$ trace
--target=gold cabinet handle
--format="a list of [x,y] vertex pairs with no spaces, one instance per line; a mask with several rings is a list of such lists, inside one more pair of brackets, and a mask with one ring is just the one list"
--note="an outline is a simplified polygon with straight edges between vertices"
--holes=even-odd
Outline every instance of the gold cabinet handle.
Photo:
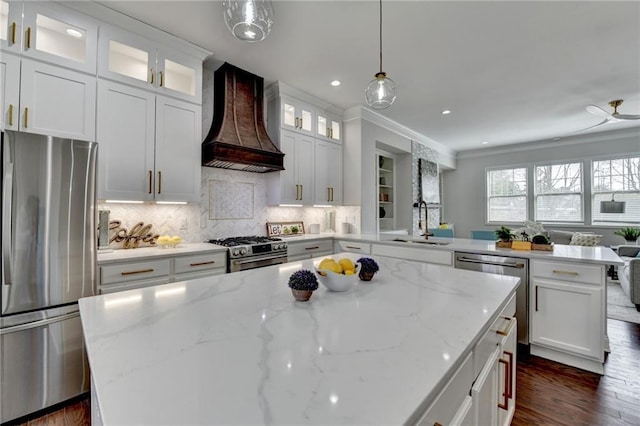
[[306,247],[305,250],[315,250],[321,248],[318,246],[313,246],[309,247]]
[[190,263],[190,266],[193,267],[200,266],[204,265],[215,264],[215,261],[208,261],[206,262]]
[[164,75],[163,71],[159,71],[159,86],[162,87],[163,87],[164,84],[164,80],[163,75]]
[[538,309],[538,287],[536,284],[535,289],[535,310],[537,313]]
[[512,322],[512,318],[510,317],[501,317],[504,319],[508,321],[509,321],[504,329],[505,330],[498,330],[495,332],[499,335],[504,336],[508,335],[509,332],[513,323]]
[[155,73],[154,68],[151,68],[150,71],[150,84],[153,85],[155,81]]
[[330,188],[327,188],[327,201],[331,201]]
[[300,129],[303,129],[304,125],[303,123],[303,119],[301,116],[300,121]]
[[505,353],[509,358],[509,369],[510,379],[507,383],[507,396],[509,399],[513,398],[513,387],[512,389],[513,382],[512,369],[514,364],[513,363],[513,359],[514,355],[513,352],[507,351],[503,351],[504,355]]
[[359,250],[363,249],[361,247],[353,246],[347,246],[349,245],[345,246],[345,248],[356,250]]
[[330,129],[328,126],[326,129],[326,136],[330,138],[331,137],[330,134]]
[[11,44],[15,44],[16,40],[16,26],[17,28],[16,22],[12,22],[11,27]]
[[162,186],[162,178],[161,171],[158,171],[158,194],[161,194]]
[[14,108],[13,104],[9,104],[8,109],[8,124],[9,126],[13,126],[13,112]]
[[150,169],[148,172],[148,183],[149,181],[148,189],[148,193],[151,194],[152,192],[152,172]]
[[502,359],[498,359],[499,363],[505,365],[505,384],[503,396],[504,398],[503,403],[498,403],[498,407],[504,410],[508,410],[508,390],[509,384],[511,380],[511,369],[508,361]]
[[31,46],[31,27],[27,27],[26,34],[26,47],[28,50]]
[[29,110],[28,107],[25,107],[24,112],[24,128],[27,128],[28,126],[28,114]]
[[152,268],[148,269],[132,271],[127,271],[121,272],[121,275],[124,276],[138,274],[152,272],[155,270]]
[[303,195],[303,185],[300,185],[300,200],[303,200],[304,196]]
[[300,121],[299,117],[295,117],[295,127],[298,128],[300,127],[299,122]]
[[331,200],[333,203],[334,199],[334,190],[331,186]]
[[574,276],[578,276],[579,274],[578,272],[572,271],[556,270],[551,271],[555,274],[566,275]]

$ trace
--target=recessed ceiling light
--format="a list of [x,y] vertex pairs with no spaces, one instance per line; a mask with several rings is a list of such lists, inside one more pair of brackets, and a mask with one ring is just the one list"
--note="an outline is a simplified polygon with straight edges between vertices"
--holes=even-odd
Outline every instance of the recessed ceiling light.
[[482,141],[481,144],[486,145],[484,144],[488,144],[488,141]]
[[441,114],[446,115],[450,114],[452,112],[449,110],[443,110],[441,113]]
[[82,37],[82,33],[79,31],[75,29],[71,28],[67,28],[66,30],[67,34],[73,37],[78,38]]
[[330,84],[335,87],[339,86],[341,83],[341,82],[337,80],[333,80]]

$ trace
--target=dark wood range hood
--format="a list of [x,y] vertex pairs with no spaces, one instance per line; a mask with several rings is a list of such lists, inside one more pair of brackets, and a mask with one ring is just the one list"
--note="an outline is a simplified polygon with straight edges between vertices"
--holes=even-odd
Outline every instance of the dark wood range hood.
[[263,103],[264,79],[225,62],[214,74],[214,116],[211,128],[202,145],[202,166],[223,168],[262,173],[283,170],[283,154],[270,139],[264,126]]

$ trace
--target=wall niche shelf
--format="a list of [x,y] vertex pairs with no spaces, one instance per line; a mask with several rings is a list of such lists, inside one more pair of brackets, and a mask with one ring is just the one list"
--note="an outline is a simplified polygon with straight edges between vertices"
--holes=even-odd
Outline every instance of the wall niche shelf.
[[395,178],[394,174],[395,170],[395,160],[393,156],[387,153],[379,152],[376,157],[378,163],[377,174],[378,204],[377,215],[378,227],[378,231],[392,230],[395,229],[395,215],[396,211],[395,200]]

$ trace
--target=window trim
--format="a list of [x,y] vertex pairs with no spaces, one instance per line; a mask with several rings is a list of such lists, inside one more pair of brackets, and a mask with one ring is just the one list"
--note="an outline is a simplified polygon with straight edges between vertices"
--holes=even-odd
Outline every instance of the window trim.
[[[593,191],[594,176],[593,171],[594,162],[601,161],[608,161],[638,158],[640,161],[640,153],[628,153],[624,154],[601,156],[593,157],[589,159],[590,185],[590,198],[589,203],[591,208],[593,209],[596,195],[613,193],[620,194],[640,194],[640,190],[612,191]],[[595,222],[593,212],[590,217],[590,226],[601,227],[616,227],[618,228],[626,226],[630,226],[637,227],[640,223],[640,218],[636,221],[620,222],[622,221],[611,221]]]
[[[531,192],[529,164],[519,164],[515,165],[499,166],[486,167],[484,171],[484,177],[485,181],[484,190],[484,202],[485,206],[484,211],[486,225],[506,224],[511,225],[517,225],[530,218],[530,196]],[[524,195],[525,199],[525,219],[522,221],[491,221],[489,215],[490,206],[489,203],[489,189],[490,185],[488,177],[489,172],[501,170],[513,170],[515,169],[525,169],[525,176],[527,188]],[[503,196],[499,198],[511,198],[517,196]],[[516,197],[520,197],[523,195],[519,195]]]
[[[535,163],[531,164],[533,180],[532,201],[533,210],[531,216],[535,222],[546,223],[554,225],[561,224],[565,224],[586,225],[586,220],[587,216],[585,206],[585,192],[586,188],[585,181],[585,159],[581,159],[577,160],[563,160]],[[547,220],[543,221],[538,219],[537,214],[538,195],[542,195],[537,193],[537,168],[541,167],[561,165],[568,165],[571,164],[578,164],[580,167],[580,182],[581,192],[572,192],[553,194],[554,193],[542,194],[543,195],[580,195],[581,216],[579,220],[570,221],[554,220]]]

